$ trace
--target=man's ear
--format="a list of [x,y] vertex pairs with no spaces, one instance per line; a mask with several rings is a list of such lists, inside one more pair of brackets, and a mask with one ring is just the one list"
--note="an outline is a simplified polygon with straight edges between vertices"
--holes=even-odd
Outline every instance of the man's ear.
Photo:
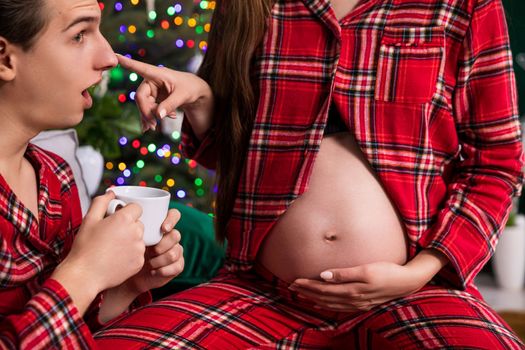
[[14,79],[16,75],[16,71],[15,69],[13,52],[14,46],[8,40],[1,36],[0,37],[0,81],[9,81]]

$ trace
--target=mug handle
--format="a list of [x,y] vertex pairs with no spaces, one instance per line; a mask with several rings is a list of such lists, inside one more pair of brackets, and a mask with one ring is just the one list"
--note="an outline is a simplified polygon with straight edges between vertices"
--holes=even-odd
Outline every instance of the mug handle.
[[118,199],[112,199],[109,204],[106,213],[108,216],[113,214],[118,210],[126,206],[128,204],[123,201]]

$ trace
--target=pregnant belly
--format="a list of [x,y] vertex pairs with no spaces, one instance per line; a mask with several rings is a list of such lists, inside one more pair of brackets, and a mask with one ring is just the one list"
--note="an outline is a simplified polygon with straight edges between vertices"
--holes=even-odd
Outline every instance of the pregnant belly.
[[283,280],[290,282],[298,278],[319,278],[319,274],[326,269],[348,267],[379,261],[387,261],[403,264],[407,258],[407,239],[402,225],[394,207],[351,135],[344,133],[324,137],[310,177],[308,190],[290,205],[288,209],[279,219],[263,243],[257,259],[264,267]]

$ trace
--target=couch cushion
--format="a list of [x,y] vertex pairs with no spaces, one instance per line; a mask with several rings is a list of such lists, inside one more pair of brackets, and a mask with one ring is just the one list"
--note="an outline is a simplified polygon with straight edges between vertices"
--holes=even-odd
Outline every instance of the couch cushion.
[[65,130],[59,130],[43,131],[31,140],[30,142],[46,150],[53,152],[63,158],[70,166],[73,172],[76,184],[77,184],[81,205],[83,215],[85,215],[90,205],[91,201],[85,184],[81,166],[76,154],[79,145],[77,135],[75,129],[67,129]]

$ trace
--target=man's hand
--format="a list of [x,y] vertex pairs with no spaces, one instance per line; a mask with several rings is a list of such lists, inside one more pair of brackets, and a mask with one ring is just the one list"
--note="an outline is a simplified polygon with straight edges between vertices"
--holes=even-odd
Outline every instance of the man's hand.
[[184,266],[183,249],[179,243],[182,235],[177,231],[173,229],[180,218],[180,214],[177,210],[173,209],[169,211],[167,216],[161,227],[164,232],[164,235],[160,242],[154,246],[146,248],[145,257],[145,263],[140,271],[128,279],[120,285],[105,291],[103,301],[99,315],[99,320],[103,323],[107,322],[120,314],[127,309],[130,303],[139,295],[151,289],[161,287],[183,271]]
[[145,263],[141,271],[124,283],[138,294],[145,292],[151,289],[161,287],[182,272],[184,268],[183,248],[180,244],[181,235],[179,231],[175,230],[174,227],[180,218],[180,212],[174,209],[169,211],[167,216],[161,227],[164,231],[164,235],[160,242],[154,246],[146,248]]
[[143,266],[145,247],[143,239],[144,226],[139,220],[142,213],[140,206],[133,204],[128,205],[112,215],[105,217],[109,202],[116,197],[113,192],[109,191],[105,194],[95,198],[81,226],[70,251],[67,256],[58,266],[51,277],[58,281],[66,288],[80,312],[83,313],[98,293],[120,285],[129,278],[137,274]]

